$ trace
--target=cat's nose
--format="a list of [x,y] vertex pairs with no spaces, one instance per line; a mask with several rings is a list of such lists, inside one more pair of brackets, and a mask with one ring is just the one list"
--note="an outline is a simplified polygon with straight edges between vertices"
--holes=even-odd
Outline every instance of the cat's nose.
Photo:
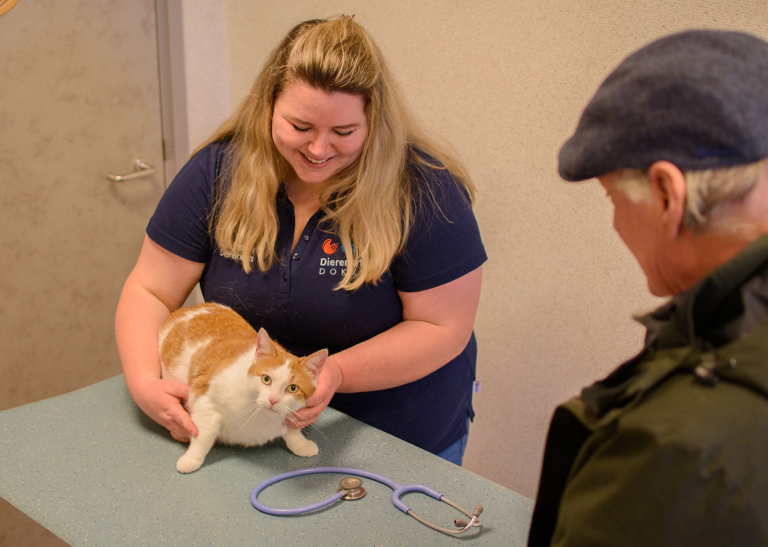
[[275,398],[271,397],[269,399],[271,406],[274,406],[279,400],[279,398]]

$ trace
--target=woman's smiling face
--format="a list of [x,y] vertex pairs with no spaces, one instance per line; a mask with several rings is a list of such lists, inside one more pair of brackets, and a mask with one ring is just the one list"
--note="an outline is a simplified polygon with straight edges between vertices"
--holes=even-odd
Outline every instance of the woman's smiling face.
[[288,176],[292,182],[302,182],[306,184],[321,184],[356,161],[361,154],[368,132],[367,118],[364,109],[366,100],[360,95],[337,91],[329,93],[300,82],[294,82],[287,85],[275,100],[272,121],[272,137],[276,148],[293,169],[295,177]]

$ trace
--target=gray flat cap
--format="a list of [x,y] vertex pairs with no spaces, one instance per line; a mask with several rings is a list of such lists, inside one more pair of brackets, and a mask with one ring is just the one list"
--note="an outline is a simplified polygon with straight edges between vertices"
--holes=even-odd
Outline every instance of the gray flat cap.
[[746,164],[768,157],[768,42],[744,33],[708,30],[694,30],[668,36],[651,43],[629,56],[608,76],[585,109],[574,134],[563,146],[559,155],[559,173],[567,181],[580,181],[625,168],[647,169],[655,161],[668,160],[683,170],[697,170]]

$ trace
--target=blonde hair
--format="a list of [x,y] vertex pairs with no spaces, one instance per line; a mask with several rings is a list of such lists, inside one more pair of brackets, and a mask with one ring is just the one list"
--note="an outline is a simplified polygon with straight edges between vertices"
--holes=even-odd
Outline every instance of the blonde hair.
[[[736,228],[737,219],[719,215],[724,209],[741,201],[759,182],[768,164],[768,158],[757,162],[733,167],[691,171],[685,171],[686,187],[686,201],[683,224],[687,228],[698,233],[703,233],[716,226],[726,230],[731,224]],[[625,169],[620,171],[615,180],[616,188],[622,191],[634,202],[647,200],[650,196],[650,188],[647,178],[647,171],[632,169]]]
[[[421,169],[447,169],[474,200],[474,187],[466,171],[447,151],[425,135],[415,122],[377,46],[363,28],[346,15],[334,19],[305,21],[294,27],[267,59],[249,94],[233,114],[202,147],[214,141],[230,140],[230,155],[222,179],[230,181],[225,189],[220,183],[211,229],[217,244],[228,255],[239,258],[246,273],[250,273],[254,259],[260,271],[266,272],[275,260],[275,244],[279,228],[275,200],[282,180],[291,170],[272,142],[271,123],[275,100],[285,86],[293,82],[301,82],[327,92],[340,91],[361,95],[364,99],[369,132],[358,160],[334,176],[321,198],[322,209],[341,241],[349,267],[336,289],[354,290],[365,283],[376,283],[388,269],[394,256],[402,250],[414,217],[412,203],[431,198],[430,188],[417,186],[407,173],[409,164]],[[431,164],[417,150],[434,158],[438,164]]]

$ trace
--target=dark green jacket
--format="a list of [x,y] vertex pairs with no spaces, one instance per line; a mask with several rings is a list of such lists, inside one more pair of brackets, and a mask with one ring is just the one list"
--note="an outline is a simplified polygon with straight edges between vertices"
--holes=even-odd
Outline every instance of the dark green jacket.
[[553,417],[546,446],[541,478],[528,545],[587,546],[737,546],[768,545],[768,237],[762,237],[721,268],[643,320],[649,329],[644,350],[605,379],[584,390],[581,396],[559,406]]

